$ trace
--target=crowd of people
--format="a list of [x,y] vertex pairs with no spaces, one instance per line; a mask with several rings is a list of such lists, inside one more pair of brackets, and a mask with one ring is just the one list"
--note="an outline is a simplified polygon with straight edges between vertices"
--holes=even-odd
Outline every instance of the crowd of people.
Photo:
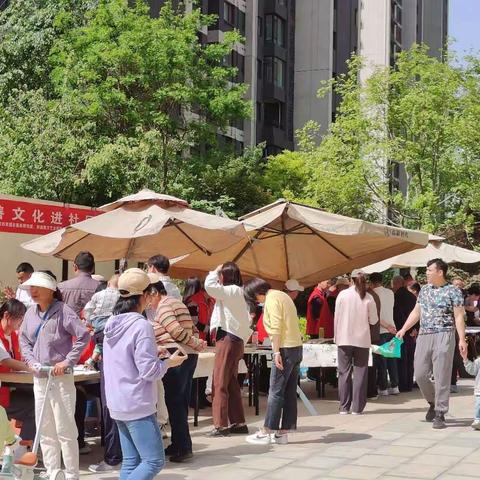
[[[74,278],[59,283],[51,271],[36,271],[26,262],[17,267],[18,290],[5,289],[8,300],[0,307],[0,372],[29,369],[34,375],[33,388],[0,388],[0,425],[7,445],[15,441],[5,424],[10,419],[21,421],[21,439],[32,442],[43,403],[45,407],[40,439],[44,466],[48,474],[64,465],[67,479],[79,478],[79,455],[91,451],[85,440],[86,400],[92,395],[100,396],[104,455],[102,462],[89,466],[92,472],[107,472],[120,468],[120,479],[151,479],[163,468],[166,455],[173,462],[184,462],[194,456],[188,421],[189,407],[192,402],[192,383],[200,352],[213,345],[215,350],[213,378],[199,380],[201,406],[212,406],[212,428],[206,435],[220,438],[230,435],[244,435],[251,444],[288,444],[288,434],[297,427],[297,389],[304,339],[332,338],[338,348],[338,368],[328,370],[322,378],[338,388],[340,414],[362,414],[369,398],[400,394],[418,387],[428,404],[426,418],[436,428],[444,428],[450,393],[455,392],[457,375],[476,375],[474,428],[480,429],[480,361],[468,356],[465,334],[465,313],[470,323],[479,325],[480,289],[475,283],[466,292],[459,279],[447,283],[447,264],[436,258],[427,265],[427,283],[421,287],[410,277],[394,276],[388,289],[381,273],[352,272],[351,276],[322,281],[311,291],[306,304],[306,338],[302,338],[296,302],[305,289],[294,279],[288,280],[282,290],[273,289],[268,282],[257,277],[244,284],[238,265],[229,261],[208,274],[203,284],[199,277],[186,280],[183,295],[168,275],[169,259],[157,254],[146,261],[144,269],[132,268],[111,277],[108,282],[94,276],[95,261],[90,252],[80,252],[74,260]],[[257,432],[249,432],[243,407],[239,369],[246,343],[253,341],[271,345],[273,360],[264,387],[268,394],[264,423]],[[79,364],[100,371],[100,385],[76,385],[70,369]],[[371,354],[371,346],[402,340],[400,359]],[[52,366],[55,387],[46,392],[47,378],[40,366]],[[319,368],[308,369],[309,380],[320,381]],[[167,423],[170,427],[170,445],[163,449]],[[211,381],[211,403],[206,395]]]

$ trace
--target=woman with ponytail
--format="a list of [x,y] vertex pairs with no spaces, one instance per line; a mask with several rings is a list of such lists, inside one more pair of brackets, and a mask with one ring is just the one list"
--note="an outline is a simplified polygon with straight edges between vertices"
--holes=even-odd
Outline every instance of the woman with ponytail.
[[335,342],[338,348],[338,361],[340,414],[361,414],[365,407],[367,399],[368,369],[369,350],[371,345],[370,326],[376,324],[379,320],[374,299],[367,291],[367,283],[365,274],[359,270],[354,270],[351,275],[351,287],[339,293],[337,298],[334,322]]

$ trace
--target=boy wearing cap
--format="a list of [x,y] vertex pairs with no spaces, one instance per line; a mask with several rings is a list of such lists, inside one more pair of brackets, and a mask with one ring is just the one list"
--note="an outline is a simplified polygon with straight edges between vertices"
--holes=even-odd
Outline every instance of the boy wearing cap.
[[[55,276],[50,271],[39,271],[32,274],[31,278],[18,288],[27,289],[36,305],[27,309],[21,329],[20,344],[23,356],[29,366],[37,371],[34,378],[35,411],[37,423],[42,406],[45,401],[44,421],[41,427],[40,443],[43,454],[43,462],[49,475],[54,470],[61,468],[62,456],[65,467],[65,475],[68,480],[79,478],[79,449],[77,441],[78,431],[74,419],[76,396],[73,374],[64,374],[65,367],[74,367],[89,340],[88,332],[74,311],[64,303],[58,290]],[[47,378],[38,372],[41,365],[54,366],[54,387],[47,393]]]

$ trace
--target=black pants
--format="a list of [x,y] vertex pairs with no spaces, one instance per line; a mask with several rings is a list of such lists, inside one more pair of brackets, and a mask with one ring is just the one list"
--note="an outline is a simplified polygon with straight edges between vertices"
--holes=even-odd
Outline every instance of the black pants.
[[416,341],[408,334],[404,336],[404,342],[401,346],[401,357],[398,361],[399,389],[402,392],[407,392],[412,391],[414,380],[414,360]]
[[168,412],[171,429],[171,447],[169,447],[173,454],[183,454],[192,451],[192,443],[189,430],[188,421],[188,413],[193,375],[198,361],[198,355],[192,354],[180,366],[173,368],[169,368],[163,379],[165,391],[165,399]]
[[94,397],[99,397],[100,393],[98,384],[89,384],[85,385],[75,385],[76,391],[75,420],[78,431],[78,442],[79,448],[83,448],[85,445],[85,419],[87,407],[87,399]]
[[452,368],[451,385],[456,385],[458,376],[461,378],[469,378],[468,374],[467,374],[459,351],[458,342],[459,338],[457,332],[455,336],[456,340],[454,355]]
[[34,440],[36,430],[35,423],[35,410],[33,389],[20,387],[10,392],[10,405],[5,409],[9,419],[21,420],[22,424],[20,435],[23,440]]
[[111,466],[116,466],[122,462],[122,453],[118,429],[116,422],[111,418],[107,405],[105,393],[105,384],[103,372],[103,366],[100,361],[99,366],[101,374],[100,381],[100,387],[102,410],[102,433],[104,445],[104,462]]
[[[378,386],[380,390],[384,391],[388,389],[388,376],[390,380],[390,387],[393,388],[398,387],[399,382],[398,373],[398,362],[396,358],[386,358],[382,356],[378,355],[378,366],[377,374]],[[380,335],[380,344],[386,343],[392,340],[394,336],[389,333],[384,333]]]
[[291,430],[296,429],[297,423],[297,389],[299,370],[303,352],[303,346],[298,347],[284,348],[280,349],[283,365],[283,370],[279,370],[273,361],[271,370],[270,385],[264,426],[271,430],[279,430],[281,420],[281,430]]

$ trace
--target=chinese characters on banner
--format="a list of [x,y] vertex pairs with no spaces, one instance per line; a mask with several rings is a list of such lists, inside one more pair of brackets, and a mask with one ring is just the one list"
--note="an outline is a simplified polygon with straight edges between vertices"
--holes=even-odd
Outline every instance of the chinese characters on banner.
[[60,205],[55,205],[12,200],[0,198],[0,232],[20,233],[31,234],[45,234],[53,231],[87,219],[102,213],[101,211],[79,208],[67,207]]

